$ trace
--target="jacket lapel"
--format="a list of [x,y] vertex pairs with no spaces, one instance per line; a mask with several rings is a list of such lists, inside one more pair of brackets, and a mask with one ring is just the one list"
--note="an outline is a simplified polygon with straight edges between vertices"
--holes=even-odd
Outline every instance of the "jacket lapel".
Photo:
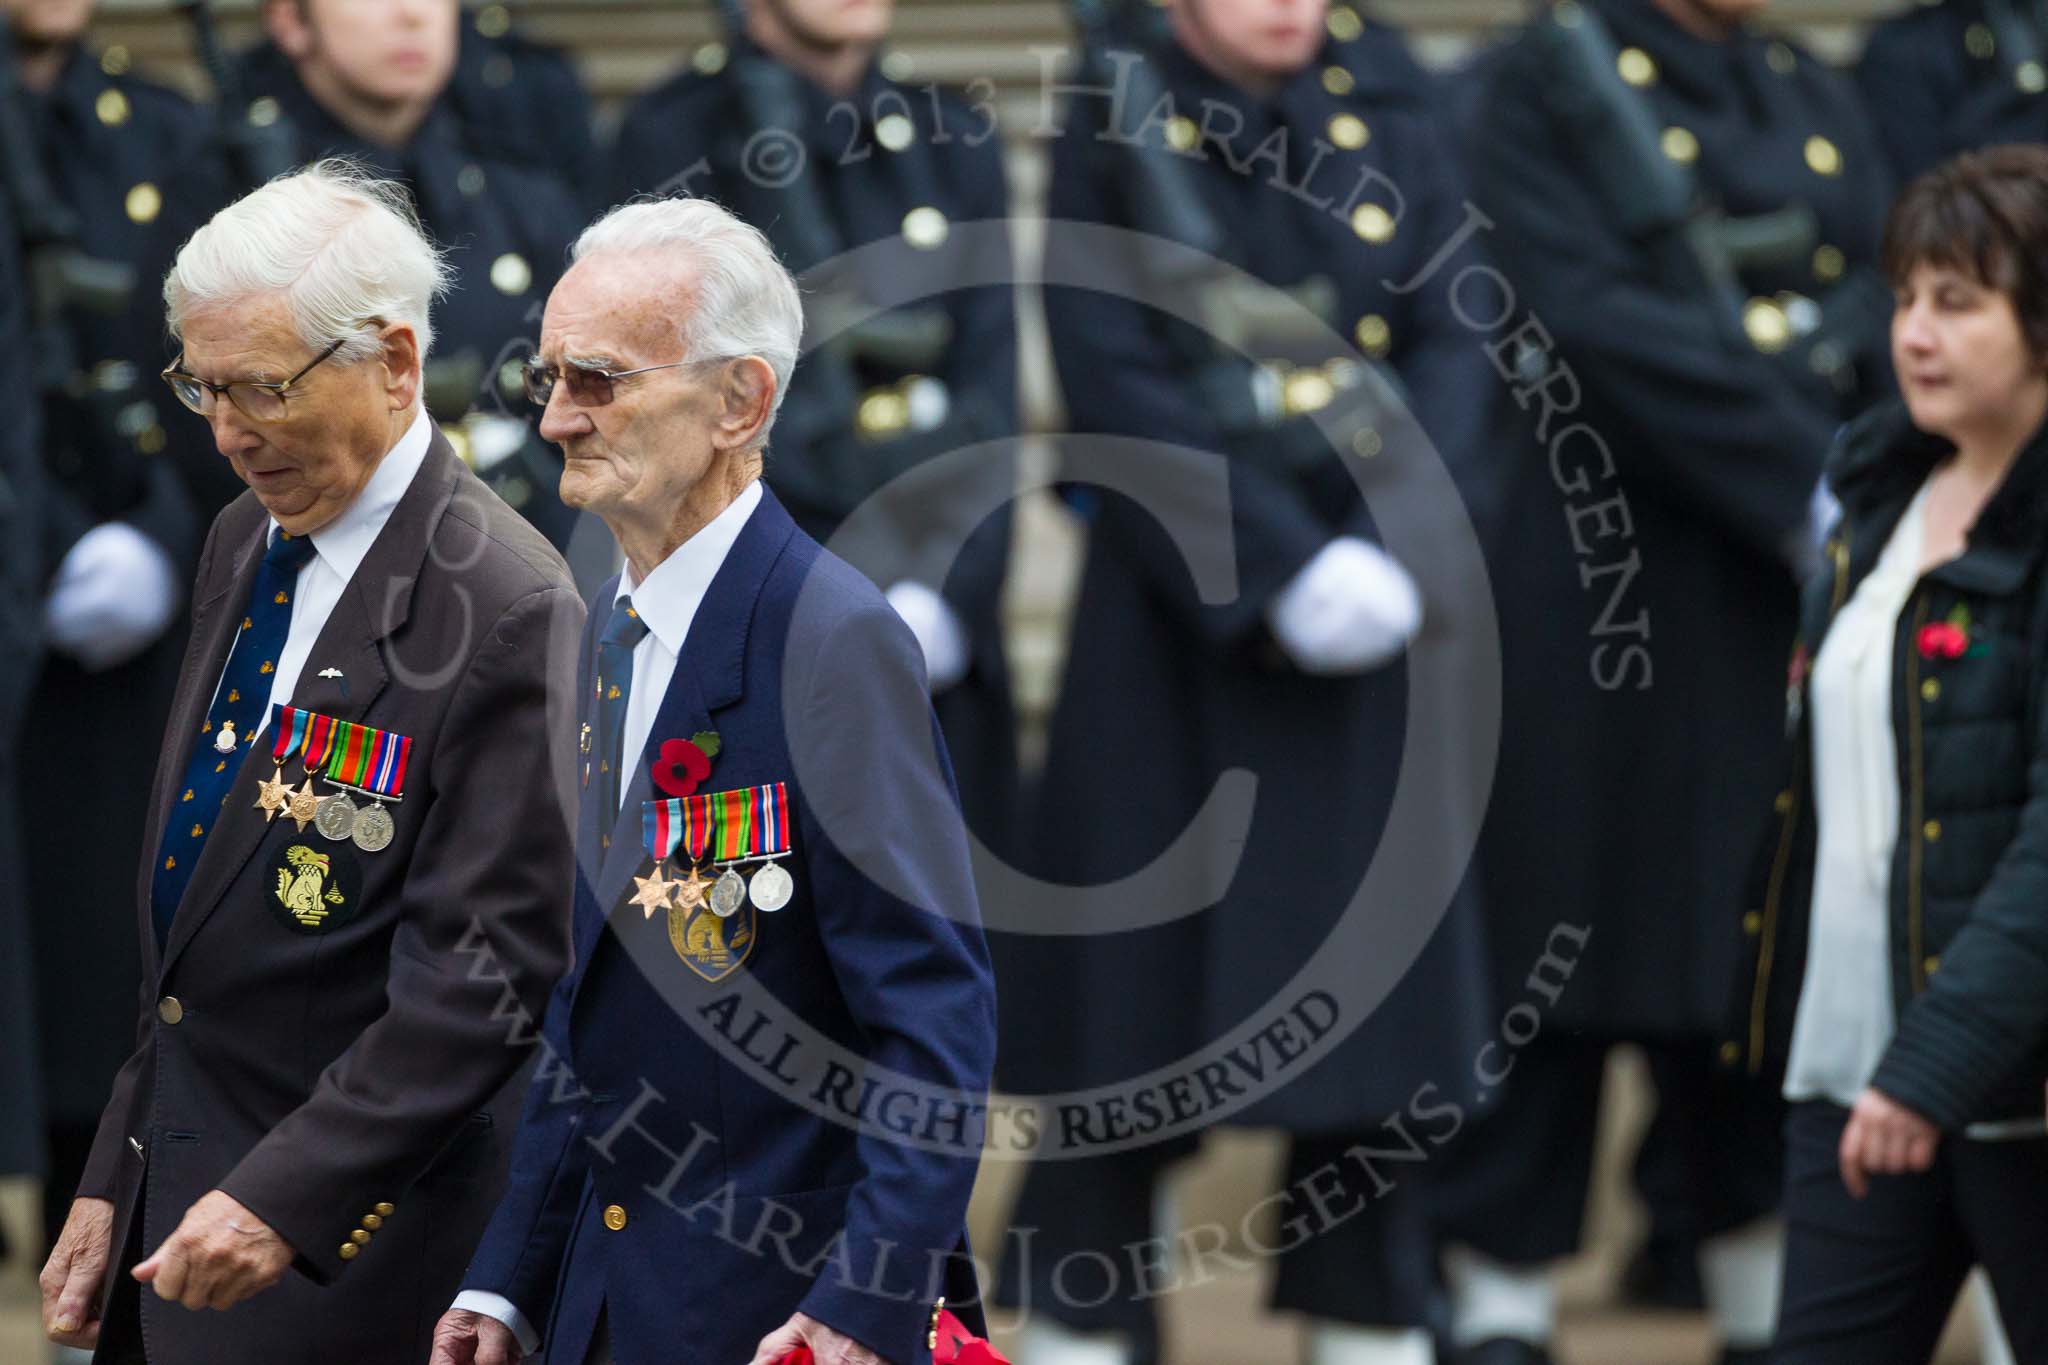
[[[405,624],[425,553],[453,491],[460,462],[437,427],[421,468],[338,598],[294,687],[291,705],[347,721],[359,721],[389,681],[383,642]],[[254,791],[268,757],[268,731],[245,759],[227,798],[226,814],[208,839],[172,923],[162,968],[167,970],[232,885],[271,827],[255,813]],[[436,668],[459,666],[460,659],[426,658],[410,661],[394,648],[391,666],[407,669],[414,687],[432,688]],[[208,695],[225,661],[222,656],[197,684]],[[422,651],[467,655],[444,641],[420,642]],[[262,538],[258,535],[248,550],[251,561]],[[331,668],[340,676],[323,678],[318,674]],[[248,585],[238,572],[245,597]]]
[[[747,638],[758,598],[772,568],[794,532],[794,521],[764,486],[763,497],[717,571],[691,623],[644,748],[636,762],[622,810],[586,820],[586,826],[609,828],[610,846],[597,861],[596,900],[606,919],[617,908],[633,878],[649,861],[642,839],[643,803],[654,798],[650,764],[664,740],[684,738],[703,730],[716,729],[714,714],[738,701],[743,694]],[[699,790],[718,790],[716,758],[711,777]],[[595,945],[578,943],[579,961]],[[591,806],[595,798],[586,789],[584,805]]]

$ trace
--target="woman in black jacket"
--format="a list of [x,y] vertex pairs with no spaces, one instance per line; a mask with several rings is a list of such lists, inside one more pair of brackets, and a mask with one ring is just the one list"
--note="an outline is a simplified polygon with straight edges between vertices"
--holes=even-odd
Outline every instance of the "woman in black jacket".
[[1874,410],[1844,433],[1828,471],[1844,512],[1806,596],[1787,692],[1795,781],[1777,799],[1778,829],[1743,925],[1756,969],[1737,1048],[1753,1072],[1781,1071],[1790,1110],[1786,1167],[1787,1254],[1776,1360],[1784,1362],[1926,1362],[1971,1265],[1988,1268],[2018,1358],[2048,1361],[2048,1299],[2037,1291],[2048,1256],[2048,1152],[2040,1117],[2048,1038],[2048,598],[2042,552],[2048,536],[2048,148],[2015,146],[1960,156],[1915,181],[1891,211],[1884,262],[1897,294],[1891,348],[1905,402]]

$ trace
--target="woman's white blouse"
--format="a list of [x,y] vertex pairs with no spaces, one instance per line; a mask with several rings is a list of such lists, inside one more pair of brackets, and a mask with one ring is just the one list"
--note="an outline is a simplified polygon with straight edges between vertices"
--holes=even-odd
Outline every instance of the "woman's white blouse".
[[1893,653],[1898,622],[1920,576],[1927,486],[1923,484],[1892,533],[1876,564],[1835,617],[1812,667],[1808,700],[1818,835],[1809,945],[1784,1090],[1790,1100],[1827,1099],[1849,1107],[1868,1085],[1894,1032],[1889,924],[1890,877],[1899,824],[1900,797],[1893,715]]

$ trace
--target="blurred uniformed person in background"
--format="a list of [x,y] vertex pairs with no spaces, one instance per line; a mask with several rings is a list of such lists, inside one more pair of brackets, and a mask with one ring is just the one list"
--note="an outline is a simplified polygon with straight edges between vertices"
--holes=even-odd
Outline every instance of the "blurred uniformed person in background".
[[[153,255],[153,226],[178,188],[172,173],[202,136],[202,114],[181,97],[131,74],[122,48],[95,53],[84,42],[92,0],[3,0],[13,57],[0,80],[10,119],[29,145],[1,150],[22,211],[7,245],[23,249],[23,350],[33,370],[20,395],[43,419],[39,448],[52,493],[40,520],[47,653],[26,704],[19,775],[21,832],[36,856],[9,863],[34,923],[34,969],[43,1003],[39,1036],[49,1161],[44,1244],[53,1239],[88,1152],[106,1087],[133,1046],[133,988],[141,967],[128,911],[149,793],[141,772],[161,733],[182,648],[185,588],[198,547],[197,502],[209,471],[175,463],[166,449],[166,403],[154,371],[161,348],[160,260]],[[9,670],[21,661],[9,640]]]
[[[1323,0],[1171,0],[1158,21],[1141,6],[1079,10],[1087,46],[1057,127],[1048,210],[1046,312],[1071,428],[1063,464],[1088,523],[1089,549],[1045,768],[1034,859],[1055,880],[1102,885],[1157,869],[1228,769],[1256,772],[1260,785],[1242,841],[1212,830],[1200,861],[1233,868],[1220,892],[1173,877],[1174,921],[1074,937],[999,940],[1005,982],[1002,1087],[1035,1095],[1114,1083],[1174,1064],[1262,1014],[1338,925],[1380,845],[1400,767],[1437,760],[1403,744],[1410,679],[1399,661],[1418,629],[1447,641],[1465,626],[1452,604],[1425,600],[1408,570],[1379,546],[1384,498],[1416,465],[1443,460],[1478,506],[1489,401],[1499,390],[1476,339],[1453,318],[1442,284],[1474,260],[1458,242],[1463,192],[1437,129],[1429,86],[1397,33]],[[1377,1188],[1344,1153],[1357,1141],[1401,1143],[1381,1127],[1431,1083],[1446,1106],[1434,1123],[1407,1120],[1420,1139],[1472,1100],[1470,1059],[1481,1044],[1483,956],[1475,901],[1462,886],[1408,976],[1343,1045],[1230,1120],[1291,1133],[1282,1225],[1309,1233],[1279,1259],[1274,1304],[1313,1317],[1310,1360],[1322,1365],[1430,1362],[1432,1266],[1422,1176],[1404,1167]],[[1079,1287],[1076,1257],[1128,1262],[1149,1239],[1175,1235],[1157,1194],[1164,1169],[1198,1140],[1186,1135],[1113,1155],[1041,1160],[1028,1171],[1005,1247],[999,1301],[1030,1312],[1019,1365],[1157,1359],[1157,1319],[1142,1286]],[[1200,480],[1175,476],[1185,447],[1222,456],[1230,503],[1211,508],[1237,576],[1230,602],[1199,601],[1190,567],[1143,499],[1088,480],[1119,437],[1144,441],[1151,486],[1171,498]],[[1472,534],[1453,492],[1402,529],[1440,543]],[[1435,905],[1372,905],[1369,913],[1432,924]],[[1437,288],[1406,287],[1437,263]],[[1408,847],[1386,856],[1428,862],[1431,851]],[[1200,324],[1159,311],[1170,300]]]
[[1805,52],[1750,27],[1765,0],[1584,0],[1542,7],[1528,30],[1482,62],[1468,146],[1475,202],[1496,223],[1488,235],[1520,297],[1498,343],[1513,398],[1528,414],[1495,575],[1505,666],[1503,747],[1482,863],[1502,988],[1519,990],[1562,919],[1590,924],[1590,939],[1540,1038],[1520,1052],[1500,1110],[1453,1146],[1444,1194],[1456,1340],[1484,1365],[1545,1360],[1555,1312],[1546,1267],[1578,1248],[1608,1041],[1646,1041],[1665,1123],[1690,1133],[1706,1295],[1730,1360],[1762,1359],[1774,1316],[1779,1105],[1723,1052],[1736,946],[1725,929],[1759,832],[1747,807],[1776,774],[1799,575],[1818,547],[1820,465],[1837,424],[1890,385],[1884,353],[1890,302],[1874,258],[1891,179],[1852,86]]
[[[918,637],[972,832],[997,848],[1009,840],[1016,779],[1012,715],[998,610],[1009,548],[1008,500],[1015,485],[1016,336],[1002,148],[985,80],[965,94],[891,79],[880,54],[893,14],[893,0],[725,0],[728,42],[698,50],[691,69],[655,88],[629,108],[608,164],[604,202],[619,203],[644,192],[710,197],[761,229],[805,287],[807,343],[777,423],[764,475],[800,525],[873,578]],[[893,480],[918,470],[836,538],[844,522]],[[863,312],[898,299],[902,304],[863,319]]]
[[2035,0],[1925,0],[1873,29],[1856,74],[1900,185],[1959,152],[1997,144],[2048,141],[2048,15]]
[[[497,493],[566,550],[576,519],[559,501],[560,456],[536,438],[521,395],[518,366],[536,345],[540,309],[585,213],[572,168],[548,167],[530,132],[542,114],[582,126],[587,119],[587,103],[534,111],[513,122],[492,122],[512,101],[510,86],[483,88],[484,55],[475,91],[457,79],[464,45],[491,40],[465,33],[457,0],[265,0],[261,17],[276,54],[261,46],[243,61],[249,120],[260,125],[287,122],[298,161],[343,154],[409,186],[428,234],[447,247],[458,280],[437,321],[437,353],[428,368],[427,403],[467,462]],[[601,577],[610,564],[577,566]]]

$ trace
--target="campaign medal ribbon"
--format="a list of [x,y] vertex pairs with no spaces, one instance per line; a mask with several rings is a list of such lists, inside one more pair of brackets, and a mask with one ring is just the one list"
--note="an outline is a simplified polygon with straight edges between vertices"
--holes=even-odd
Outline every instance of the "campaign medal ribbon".
[[283,765],[302,747],[309,724],[310,714],[292,707],[278,705],[273,707],[272,723],[275,736],[272,755],[275,771],[272,779],[260,781],[256,807],[264,811],[267,823],[273,822],[279,812],[288,809],[292,800],[290,787],[283,779]]
[[793,892],[793,878],[777,859],[791,851],[786,783],[777,783],[747,789],[753,850],[767,860],[753,874],[748,887],[748,895],[754,905],[764,912],[775,912],[787,905]]
[[667,860],[674,852],[682,832],[682,801],[672,799],[646,802],[643,808],[643,841],[653,861],[652,876],[634,878],[637,889],[631,901],[643,908],[643,918],[651,918],[657,908],[668,908],[679,883],[666,877]]
[[[323,777],[332,784],[371,798],[368,808],[352,808],[351,825],[346,835],[364,852],[377,852],[390,845],[396,826],[383,805],[384,800],[401,801],[412,743],[412,738],[352,722],[335,722],[325,761]],[[339,793],[334,799],[346,801]]]
[[713,813],[707,794],[671,799],[680,808],[681,844],[691,864],[688,876],[677,883],[678,904],[686,912],[704,904],[710,881],[702,875],[700,866],[711,846],[713,830]]

